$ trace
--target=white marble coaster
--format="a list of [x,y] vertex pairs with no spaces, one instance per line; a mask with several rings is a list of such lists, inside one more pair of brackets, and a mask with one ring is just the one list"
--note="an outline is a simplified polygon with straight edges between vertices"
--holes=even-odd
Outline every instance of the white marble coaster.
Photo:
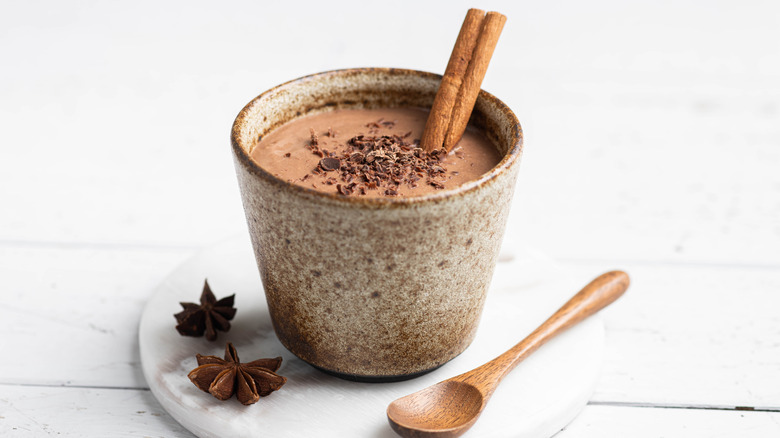
[[[175,270],[160,286],[147,304],[142,317],[139,332],[142,367],[151,390],[163,407],[180,423],[199,437],[351,437],[390,438],[395,437],[387,422],[385,409],[392,400],[473,368],[495,357],[522,339],[585,284],[571,284],[564,272],[548,259],[530,252],[504,253],[497,268],[476,339],[464,353],[436,371],[412,380],[395,383],[359,383],[346,381],[317,371],[287,351],[274,335],[249,240],[243,236],[219,245],[191,259]],[[595,316],[554,339],[535,353],[505,378],[478,422],[465,437],[547,437],[556,433],[572,420],[586,404],[595,387],[602,360],[604,345],[603,323]],[[281,356],[284,361],[278,373],[288,378],[287,385],[252,406],[243,406],[234,398],[223,403],[196,388],[187,378],[187,373],[196,367],[195,353],[223,356],[226,341],[231,341],[237,348],[242,361]],[[219,333],[218,341],[182,337],[176,332],[174,314],[180,310],[179,301],[197,302],[206,277],[218,298],[235,293],[237,312],[230,333]]]

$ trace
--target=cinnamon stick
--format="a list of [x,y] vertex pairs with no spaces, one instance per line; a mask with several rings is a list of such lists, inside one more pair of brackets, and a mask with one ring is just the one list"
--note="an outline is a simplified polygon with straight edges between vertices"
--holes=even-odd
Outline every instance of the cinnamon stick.
[[448,151],[454,147],[463,135],[480,90],[489,63],[506,20],[505,16],[497,12],[488,12],[483,22],[481,30],[477,39],[475,49],[468,66],[453,108],[443,146]]
[[438,91],[435,98],[421,138],[421,147],[429,152],[443,147],[446,132],[451,123],[451,115],[464,78],[481,30],[485,14],[483,10],[473,8],[468,10],[450,57]]

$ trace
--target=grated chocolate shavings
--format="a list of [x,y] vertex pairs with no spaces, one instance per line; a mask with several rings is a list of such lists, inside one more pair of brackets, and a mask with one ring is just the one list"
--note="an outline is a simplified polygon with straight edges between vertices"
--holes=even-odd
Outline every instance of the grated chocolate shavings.
[[[322,158],[317,166],[311,171],[310,175],[321,175],[325,173],[335,172],[325,180],[323,184],[336,186],[336,192],[344,196],[357,195],[364,195],[370,190],[380,190],[385,196],[398,196],[400,187],[405,185],[412,188],[417,187],[422,178],[431,186],[437,189],[443,189],[447,171],[442,162],[447,153],[443,149],[427,152],[419,147],[419,140],[410,143],[406,140],[412,133],[401,136],[396,135],[370,136],[360,135],[350,138],[339,152],[333,152],[320,148],[318,139],[315,132],[311,130],[311,141],[310,148],[314,154]],[[393,127],[395,122],[379,120],[366,125],[372,131],[382,126]]]
[[329,171],[338,170],[341,164],[338,158],[327,157],[320,160],[319,165],[324,171]]

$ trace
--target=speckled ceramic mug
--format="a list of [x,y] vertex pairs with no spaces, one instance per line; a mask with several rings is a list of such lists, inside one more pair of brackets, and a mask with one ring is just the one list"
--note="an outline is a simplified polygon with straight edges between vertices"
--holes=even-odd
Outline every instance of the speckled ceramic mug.
[[430,107],[442,77],[421,71],[379,68],[366,68],[324,72],[287,82],[259,95],[241,110],[232,127],[231,142],[247,221],[274,328],[282,344],[300,358],[321,370],[356,381],[390,381],[407,379],[435,369],[461,353],[473,340],[498,255],[518,172],[522,146],[522,131],[516,116],[500,99],[481,91],[471,120],[495,145],[503,158],[497,166],[476,181],[420,197],[367,199],[320,192],[284,181],[259,167],[248,155],[261,136],[295,118],[336,108]]

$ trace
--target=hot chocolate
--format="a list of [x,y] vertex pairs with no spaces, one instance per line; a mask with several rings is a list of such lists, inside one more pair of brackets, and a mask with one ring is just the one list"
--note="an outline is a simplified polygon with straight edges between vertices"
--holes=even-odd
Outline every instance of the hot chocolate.
[[[411,378],[440,366],[462,352],[473,339],[496,262],[514,191],[522,148],[522,132],[516,117],[502,101],[486,92],[479,95],[473,117],[488,140],[486,151],[500,150],[501,162],[485,164],[486,175],[459,185],[451,180],[427,196],[368,198],[355,194],[341,195],[336,192],[343,170],[353,165],[343,160],[345,150],[363,144],[377,159],[377,149],[392,150],[394,145],[406,156],[397,161],[420,163],[413,147],[410,158],[393,137],[373,141],[366,138],[394,135],[413,145],[427,116],[414,110],[402,112],[419,114],[416,131],[407,137],[400,117],[360,110],[364,116],[356,120],[355,132],[350,133],[330,121],[314,126],[310,125],[321,113],[309,119],[298,115],[322,106],[349,107],[361,102],[377,108],[410,107],[431,107],[432,93],[442,78],[426,72],[383,68],[367,68],[325,72],[285,83],[263,93],[243,107],[231,130],[231,143],[249,231],[274,329],[281,343],[300,359],[344,378],[365,381],[391,381]],[[324,158],[337,158],[339,170],[321,170],[338,182],[327,186],[328,193],[284,180],[301,179],[316,168],[332,168],[335,163]],[[294,154],[313,160],[300,165],[301,175],[274,176],[263,156],[274,156],[278,163],[293,159]],[[264,142],[283,132],[286,123],[302,122],[287,139],[277,140],[275,147],[262,147]],[[454,149],[443,161],[461,162],[466,169],[479,166],[479,154],[471,167],[468,154],[461,160]],[[324,156],[316,155],[309,127],[315,128],[317,148]],[[381,168],[367,164],[367,174]],[[428,175],[417,182],[422,188]],[[348,143],[357,134],[365,137]]]
[[418,196],[444,189],[454,188],[466,182],[477,179],[500,162],[500,155],[490,141],[475,128],[469,127],[460,141],[450,153],[440,150],[425,153],[418,144],[428,117],[428,111],[420,108],[382,108],[378,109],[342,109],[306,116],[287,123],[262,138],[252,147],[251,158],[263,168],[279,178],[298,185],[321,191],[349,196],[374,197],[405,197]]

